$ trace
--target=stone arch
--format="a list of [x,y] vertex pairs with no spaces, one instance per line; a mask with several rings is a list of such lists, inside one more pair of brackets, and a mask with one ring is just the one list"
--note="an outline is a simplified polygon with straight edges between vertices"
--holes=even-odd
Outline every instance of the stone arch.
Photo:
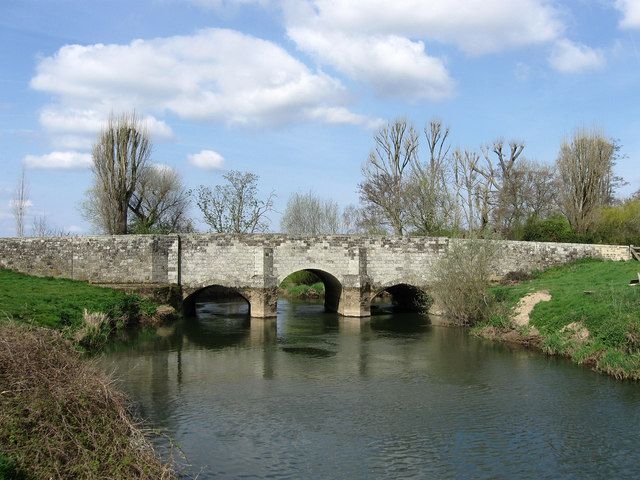
[[292,271],[278,278],[278,285],[280,285],[285,278],[294,273],[302,271],[310,272],[317,276],[322,282],[325,288],[325,294],[324,307],[327,312],[338,312],[340,309],[340,302],[343,290],[342,282],[334,275],[324,270],[315,268],[301,268]]
[[243,289],[231,287],[215,283],[213,283],[183,291],[183,299],[182,304],[183,314],[186,316],[195,316],[195,308],[198,297],[210,290],[211,291],[223,295],[229,295],[230,298],[242,298],[247,304],[249,309],[247,313],[251,314],[251,297],[249,293]]
[[388,292],[391,296],[391,307],[393,312],[424,312],[429,305],[430,299],[428,293],[424,288],[418,287],[410,283],[400,281],[390,283],[379,287],[373,290],[370,298],[371,302],[384,292]]

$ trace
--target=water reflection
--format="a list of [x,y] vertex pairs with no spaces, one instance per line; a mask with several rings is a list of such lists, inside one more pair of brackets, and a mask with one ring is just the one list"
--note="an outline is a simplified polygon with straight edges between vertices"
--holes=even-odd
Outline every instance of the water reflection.
[[432,326],[427,319],[415,315],[383,314],[367,320],[344,318],[325,313],[321,304],[297,304],[280,300],[277,320],[250,320],[237,302],[197,305],[198,316],[162,330],[156,338],[143,339],[102,359],[106,369],[116,368],[124,387],[139,404],[141,413],[155,425],[168,429],[202,478],[520,478],[635,478],[639,475],[640,387],[633,383],[620,383],[557,359],[476,339],[460,329]]

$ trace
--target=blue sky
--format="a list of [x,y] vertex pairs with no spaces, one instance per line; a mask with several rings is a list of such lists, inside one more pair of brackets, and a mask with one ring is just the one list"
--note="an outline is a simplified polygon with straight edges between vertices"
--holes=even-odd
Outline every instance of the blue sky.
[[[623,156],[617,170],[629,183],[622,194],[640,189],[640,0],[139,0],[134,2],[117,0],[1,0],[0,15],[0,237],[15,234],[10,210],[11,198],[23,167],[30,185],[29,218],[45,214],[50,225],[80,233],[91,230],[78,213],[78,205],[91,181],[89,148],[107,114],[134,109],[147,121],[154,138],[153,161],[180,170],[188,186],[217,184],[226,169],[249,170],[259,174],[261,190],[277,192],[277,210],[282,211],[290,194],[311,190],[342,205],[356,203],[360,169],[372,145],[372,135],[381,124],[402,115],[421,127],[434,116],[450,125],[452,146],[477,149],[498,137],[523,139],[527,158],[553,163],[561,141],[577,128],[597,126],[621,142]],[[279,213],[271,216],[274,231],[279,227]]]

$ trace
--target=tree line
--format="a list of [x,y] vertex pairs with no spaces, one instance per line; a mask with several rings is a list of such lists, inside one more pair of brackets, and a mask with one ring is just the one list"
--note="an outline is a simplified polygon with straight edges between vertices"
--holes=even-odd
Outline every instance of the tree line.
[[[581,129],[561,144],[555,163],[551,166],[526,158],[524,142],[499,139],[478,149],[451,148],[451,129],[439,120],[430,120],[421,132],[407,120],[397,119],[380,128],[373,136],[373,146],[362,166],[361,182],[356,186],[361,204],[340,208],[336,201],[323,198],[312,191],[295,193],[289,198],[281,220],[281,232],[297,235],[350,234],[402,235],[495,236],[508,239],[627,243],[640,243],[640,194],[624,200],[616,197],[617,189],[625,182],[613,172],[621,151],[619,144],[596,129]],[[135,113],[111,117],[98,135],[92,151],[93,182],[80,207],[82,215],[102,234],[195,232],[190,210],[194,202],[211,232],[252,233],[268,231],[270,226],[269,214],[274,211],[275,191],[263,197],[259,193],[259,177],[251,172],[229,171],[223,174],[223,182],[212,187],[201,185],[192,191],[186,187],[178,171],[151,162],[153,147],[148,130]],[[12,203],[18,236],[24,235],[28,191],[23,173]],[[34,220],[33,235],[49,235],[57,233],[46,226],[46,218]]]

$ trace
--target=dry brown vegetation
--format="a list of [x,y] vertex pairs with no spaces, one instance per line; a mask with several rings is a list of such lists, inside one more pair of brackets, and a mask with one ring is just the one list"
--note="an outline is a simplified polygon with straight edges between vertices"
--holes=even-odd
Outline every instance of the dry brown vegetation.
[[140,425],[135,421],[128,408],[128,399],[113,386],[112,379],[95,369],[73,349],[60,333],[47,329],[26,326],[11,322],[2,322],[0,328],[0,453],[11,460],[19,472],[29,478],[146,479],[165,479],[176,478],[172,467],[159,460]]

